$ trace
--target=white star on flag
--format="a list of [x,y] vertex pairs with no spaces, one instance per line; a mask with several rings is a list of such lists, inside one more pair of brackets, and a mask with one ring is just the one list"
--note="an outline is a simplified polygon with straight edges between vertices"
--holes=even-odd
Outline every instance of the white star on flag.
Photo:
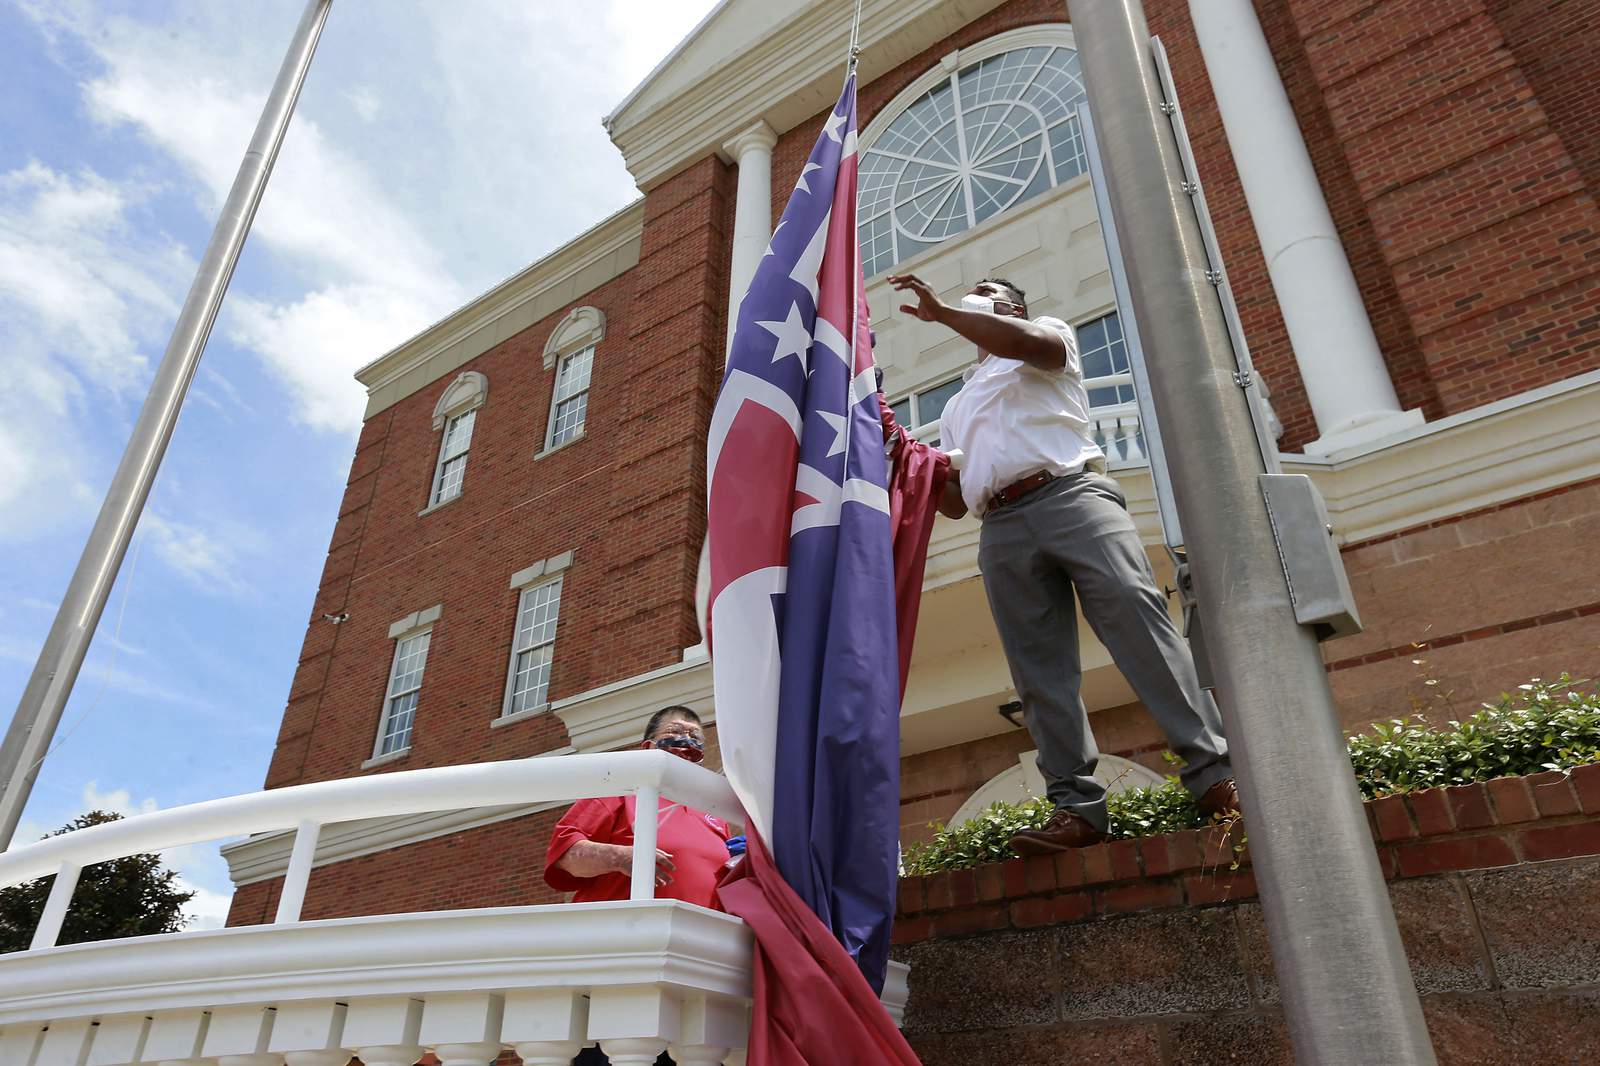
[[813,192],[806,178],[812,171],[821,169],[820,165],[816,163],[808,161],[803,169],[802,173],[797,180],[796,188],[803,188],[808,194]]
[[766,329],[776,337],[778,341],[771,362],[776,363],[789,356],[798,357],[803,372],[807,370],[807,353],[812,343],[812,337],[805,325],[797,302],[792,302],[785,322],[759,321],[756,324]]
[[824,132],[832,141],[841,141],[840,131],[846,121],[846,115],[834,111],[829,117],[825,124]]
[[847,434],[848,419],[843,415],[820,410],[816,412],[833,430],[836,436],[828,452],[826,457],[844,454]]

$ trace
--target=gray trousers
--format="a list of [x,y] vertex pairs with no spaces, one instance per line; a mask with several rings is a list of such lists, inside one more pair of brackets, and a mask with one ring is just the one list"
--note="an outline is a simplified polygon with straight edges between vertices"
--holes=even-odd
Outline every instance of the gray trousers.
[[993,614],[1030,733],[1039,750],[1038,765],[1054,805],[1076,812],[1102,831],[1107,823],[1104,787],[1093,777],[1099,755],[1080,693],[1082,679],[1075,600],[1080,601],[1086,619],[1168,739],[1171,749],[1185,760],[1182,782],[1197,798],[1218,781],[1232,776],[1219,713],[1209,694],[1200,687],[1190,651],[1168,615],[1164,599],[1156,587],[1145,551],[1115,480],[1087,470],[1055,480],[1009,506],[992,509],[983,517],[978,560]]

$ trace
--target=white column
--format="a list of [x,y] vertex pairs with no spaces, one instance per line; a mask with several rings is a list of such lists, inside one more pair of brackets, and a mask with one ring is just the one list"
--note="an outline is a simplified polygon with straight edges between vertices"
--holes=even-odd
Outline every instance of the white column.
[[1420,410],[1402,411],[1364,305],[1268,44],[1250,0],[1190,0],[1190,11],[1245,196],[1320,433],[1305,449],[1309,454],[1327,454],[1422,424]]
[[759,121],[726,143],[722,149],[737,163],[738,173],[730,277],[727,341],[731,344],[740,302],[764,254],[772,233],[771,200],[771,171],[772,151],[777,141],[777,134],[766,122]]

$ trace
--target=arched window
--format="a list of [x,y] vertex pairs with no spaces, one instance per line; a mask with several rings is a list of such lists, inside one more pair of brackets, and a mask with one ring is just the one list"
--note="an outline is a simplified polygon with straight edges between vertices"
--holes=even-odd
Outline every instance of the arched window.
[[1076,177],[1088,168],[1076,108],[1085,96],[1078,54],[1066,44],[1027,44],[1006,48],[1006,40],[1052,38],[1070,41],[1070,31],[1061,26],[1010,33],[990,44],[1000,49],[966,64],[963,57],[946,69],[912,86],[922,90],[877,132],[861,156],[857,238],[866,275],[872,276],[1027,199]]
[[429,509],[442,505],[460,496],[478,408],[486,401],[487,379],[481,372],[467,371],[460,374],[441,395],[433,414],[433,428],[443,432],[428,505]]
[[572,310],[555,329],[547,340],[544,352],[544,367],[556,370],[549,418],[543,455],[579,438],[584,434],[595,350],[605,333],[605,315],[597,307],[583,306]]

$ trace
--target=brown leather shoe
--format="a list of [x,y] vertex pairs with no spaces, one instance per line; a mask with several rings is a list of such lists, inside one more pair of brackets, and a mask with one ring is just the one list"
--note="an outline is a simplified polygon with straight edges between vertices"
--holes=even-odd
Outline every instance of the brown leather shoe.
[[1197,801],[1197,806],[1203,816],[1208,820],[1239,817],[1241,813],[1237,788],[1234,778],[1228,778],[1217,782]]
[[1095,828],[1082,816],[1064,809],[1057,809],[1042,828],[1022,831],[1010,838],[1009,845],[1016,853],[1023,856],[1040,855],[1093,845],[1106,839],[1106,833]]

